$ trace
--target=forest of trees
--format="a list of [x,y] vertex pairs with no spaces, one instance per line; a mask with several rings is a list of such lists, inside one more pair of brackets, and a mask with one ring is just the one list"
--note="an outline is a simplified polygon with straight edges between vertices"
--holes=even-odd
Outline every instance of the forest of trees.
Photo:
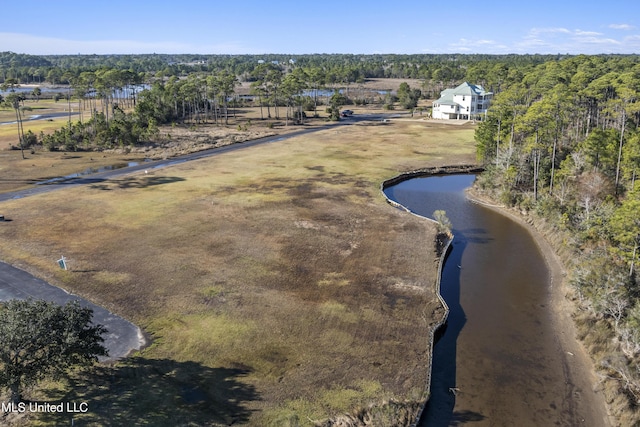
[[[238,82],[249,82],[263,118],[284,118],[286,122],[303,122],[308,110],[315,115],[320,104],[317,96],[301,96],[301,91],[326,88],[348,87],[371,78],[420,78],[424,83],[420,89],[402,85],[397,97],[388,95],[384,106],[391,109],[397,100],[403,108],[414,108],[420,98],[438,97],[441,90],[465,80],[472,81],[498,92],[503,86],[522,78],[523,74],[537,65],[558,60],[558,55],[350,55],[344,54],[282,55],[88,55],[37,56],[0,51],[0,87],[17,87],[26,84],[49,84],[61,89],[53,95],[58,99],[81,102],[80,121],[68,125],[51,135],[35,135],[30,132],[20,134],[20,145],[23,149],[36,144],[51,150],[63,149],[68,150],[106,148],[136,144],[147,141],[157,135],[158,125],[173,123],[228,123],[231,104],[236,107],[241,100],[234,94]],[[339,107],[348,103],[363,104],[368,100],[337,94],[325,101],[332,118],[337,119]],[[41,97],[35,90],[31,93],[18,92],[5,97],[4,105],[14,109],[18,120],[26,98]],[[141,94],[131,88],[149,88]],[[114,93],[121,94],[116,100]]]
[[[396,94],[402,108],[414,108],[420,98],[436,98],[444,87],[453,87],[464,81],[479,84],[495,94],[486,119],[478,125],[475,136],[479,158],[487,169],[478,181],[480,187],[504,203],[545,221],[553,230],[559,252],[565,252],[578,309],[576,320],[602,374],[620,393],[609,396],[632,425],[640,420],[640,317],[640,290],[637,283],[640,247],[640,55],[276,55],[117,55],[35,56],[0,52],[0,84],[46,83],[68,85],[71,93],[93,113],[48,136],[42,135],[39,142],[49,149],[69,149],[134,144],[154,137],[160,124],[177,122],[226,124],[238,82],[249,82],[263,118],[282,117],[293,120],[304,120],[304,111],[317,111],[318,99],[300,94],[306,89],[317,89],[361,82],[369,78],[413,78],[424,82],[419,89],[404,84]],[[143,84],[148,88],[140,93],[131,90],[124,98],[112,99],[112,92]],[[351,100],[336,93],[328,107],[335,109]],[[24,141],[38,142],[34,135],[26,135]]]
[[127,71],[139,76],[148,82],[155,78],[182,77],[195,73],[215,73],[224,70],[237,76],[239,81],[255,81],[257,69],[264,64],[273,64],[286,73],[296,68],[321,70],[326,84],[341,83],[345,84],[361,82],[368,78],[401,78],[440,82],[448,86],[456,82],[471,81],[498,92],[501,85],[510,79],[515,79],[518,75],[509,75],[506,71],[517,69],[522,72],[542,63],[562,59],[561,55],[471,55],[449,54],[395,55],[390,54],[368,55],[336,54],[284,55],[269,54],[265,55],[163,55],[159,54],[137,55],[80,55],[36,56],[0,51],[0,85],[7,79],[16,79],[19,84],[47,83],[56,85],[69,83],[71,78],[78,78],[82,72],[95,72],[101,69]]
[[578,56],[558,61],[547,61],[522,74],[522,79],[504,84],[494,98],[486,120],[476,130],[478,154],[486,164],[487,170],[480,179],[480,185],[504,203],[542,218],[553,228],[557,247],[562,251],[569,250],[570,276],[579,308],[577,319],[583,339],[590,349],[604,375],[623,392],[625,402],[617,402],[617,407],[626,407],[629,425],[638,423],[637,414],[631,415],[640,402],[640,289],[637,282],[640,251],[640,67],[636,57],[609,57]]

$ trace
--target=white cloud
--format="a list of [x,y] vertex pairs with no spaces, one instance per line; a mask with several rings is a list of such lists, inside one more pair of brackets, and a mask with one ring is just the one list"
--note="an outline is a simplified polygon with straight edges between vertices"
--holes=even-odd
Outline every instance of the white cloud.
[[527,46],[540,46],[545,45],[548,43],[547,42],[540,38],[527,37],[524,42],[516,43],[516,45]]
[[551,47],[554,43],[550,41],[566,35],[571,34],[571,31],[565,28],[558,27],[554,28],[542,28],[534,27],[525,35],[522,41],[514,43],[514,52],[519,53],[551,53]]
[[632,25],[626,24],[612,24],[608,26],[609,28],[619,30],[625,30],[627,31],[635,29],[636,27]]
[[532,28],[530,31],[530,35],[535,36],[535,35],[546,34],[569,34],[572,32],[571,31],[565,28],[560,28],[556,27],[558,28]]
[[9,51],[39,55],[56,54],[137,54],[162,53],[179,53],[228,54],[253,51],[236,42],[196,45],[168,41],[146,42],[127,40],[72,40],[34,36],[26,34],[12,33],[0,33],[0,51]]
[[494,44],[495,42],[491,40],[477,40],[462,38],[457,42],[456,42],[451,45],[481,45]]
[[603,35],[602,33],[591,31],[585,31],[577,29],[577,30],[573,31],[576,36],[599,36]]
[[[608,29],[599,28],[595,30],[587,28],[570,29],[566,27],[534,27],[527,30],[519,37],[512,34],[507,38],[501,39],[475,38],[467,36],[446,44],[442,44],[426,47],[421,51],[431,53],[466,52],[494,54],[504,54],[508,53],[527,54],[631,54],[640,52],[640,34],[628,33],[621,33]],[[625,29],[633,27],[625,25]],[[441,39],[445,36],[434,38]]]
[[614,39],[609,38],[589,37],[576,37],[576,40],[580,42],[581,43],[593,44],[606,45],[617,46],[623,44],[619,41]]
[[596,31],[580,29],[571,30],[564,28],[533,28],[519,41],[514,44],[517,53],[535,53],[548,54],[559,53],[582,54],[597,54],[618,53],[623,54],[636,53],[639,48],[640,40],[633,39],[633,36],[620,39],[613,37],[613,34],[607,34]]

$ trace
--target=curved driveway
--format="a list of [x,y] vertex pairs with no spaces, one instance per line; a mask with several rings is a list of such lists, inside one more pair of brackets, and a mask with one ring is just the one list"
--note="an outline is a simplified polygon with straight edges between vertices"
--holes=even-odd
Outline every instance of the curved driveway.
[[93,323],[104,325],[108,331],[105,336],[105,345],[109,352],[109,356],[100,360],[114,360],[125,356],[132,351],[140,349],[145,342],[141,329],[130,322],[84,299],[71,294],[60,288],[51,285],[39,279],[24,271],[0,261],[0,301],[5,301],[13,299],[40,299],[64,305],[68,302],[77,300],[81,306],[91,308],[93,312]]
[[[112,360],[124,357],[131,352],[139,349],[146,344],[141,329],[130,322],[89,301],[69,293],[62,289],[51,285],[21,270],[0,261],[0,302],[12,299],[41,299],[58,303],[62,305],[76,299],[82,306],[91,308],[94,313],[93,319],[95,323],[104,325],[108,330],[105,340],[105,345],[109,351],[109,357],[100,360]],[[332,124],[298,131],[283,135],[272,136],[193,153],[167,160],[148,162],[134,166],[102,172],[83,177],[64,179],[41,184],[28,189],[8,193],[0,194],[0,202],[24,197],[79,185],[101,182],[115,177],[146,170],[164,167],[227,152],[267,143],[275,142],[330,128],[337,125],[347,125],[361,121],[380,120],[385,115],[358,115],[336,124]]]

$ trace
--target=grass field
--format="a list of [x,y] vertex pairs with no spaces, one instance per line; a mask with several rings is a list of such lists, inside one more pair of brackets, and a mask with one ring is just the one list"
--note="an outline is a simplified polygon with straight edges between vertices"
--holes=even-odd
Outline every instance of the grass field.
[[[19,149],[18,130],[13,109],[0,107],[0,126],[0,193],[21,189],[46,180],[88,170],[135,162],[141,162],[147,159],[164,159],[217,146],[279,134],[284,134],[311,127],[327,125],[328,115],[321,107],[318,111],[318,117],[306,120],[304,126],[294,125],[283,118],[262,119],[260,108],[252,107],[233,109],[227,126],[178,124],[161,126],[159,134],[155,141],[136,147],[100,151],[50,152],[37,147],[24,151],[26,159],[22,159],[22,153]],[[23,124],[25,133],[30,131],[37,135],[50,133],[66,125],[69,120],[67,103],[62,101],[43,100],[37,101],[25,101],[26,108]],[[45,120],[26,120],[30,117],[44,114],[60,114],[64,116]],[[379,111],[376,106],[356,108],[359,113]],[[77,103],[71,103],[71,110],[77,114]],[[91,113],[85,110],[82,115],[86,119]],[[78,120],[79,115],[70,116],[72,121]],[[263,112],[266,118],[266,107]],[[280,114],[284,114],[283,107]]]
[[[76,375],[69,383],[54,384],[33,394],[33,399],[88,401],[90,411],[75,418],[84,425],[228,425],[232,423],[260,426],[312,425],[314,421],[385,400],[414,401],[423,399],[428,359],[427,330],[443,314],[434,293],[435,269],[434,226],[386,205],[378,186],[383,180],[418,167],[474,162],[473,125],[455,126],[419,120],[341,127],[304,136],[101,183],[2,203],[0,210],[11,222],[0,223],[0,258],[104,306],[140,325],[153,340],[150,346],[131,359]],[[46,425],[65,421],[64,416],[49,414],[31,422]],[[62,254],[68,258],[71,271],[59,271],[54,261]]]
[[[26,133],[29,130],[38,135],[42,131],[46,133],[58,129],[69,121],[69,116],[64,115],[59,117],[43,120],[30,121],[29,118],[39,115],[55,113],[66,114],[69,110],[69,106],[66,101],[40,100],[41,101],[30,100],[24,102],[24,108],[22,114],[24,122],[24,129]],[[6,149],[9,144],[18,145],[17,127],[13,125],[6,125],[0,125],[0,149]],[[4,106],[0,110],[0,123],[13,122],[16,120],[15,111],[11,108]],[[77,120],[78,116],[77,101],[71,103],[71,112],[76,114],[71,116],[72,120]]]

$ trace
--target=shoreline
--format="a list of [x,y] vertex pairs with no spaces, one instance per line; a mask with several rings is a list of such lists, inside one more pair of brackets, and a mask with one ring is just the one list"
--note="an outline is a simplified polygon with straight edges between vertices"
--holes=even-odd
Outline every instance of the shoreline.
[[495,204],[493,200],[481,194],[473,187],[466,191],[467,198],[472,202],[476,203],[507,217],[522,226],[532,237],[544,259],[549,271],[549,298],[551,307],[550,316],[556,335],[555,339],[564,356],[565,371],[573,383],[566,385],[571,388],[571,394],[588,409],[589,419],[598,421],[597,425],[608,427],[616,425],[615,421],[609,413],[605,398],[597,379],[597,372],[592,359],[582,343],[577,338],[576,326],[572,316],[576,306],[566,297],[570,292],[566,278],[567,272],[565,267],[558,255],[543,233],[521,215],[502,205]]
[[[444,311],[443,315],[433,326],[428,332],[428,336],[430,357],[428,359],[429,364],[424,394],[426,397],[420,404],[417,412],[414,418],[414,422],[410,424],[410,427],[415,427],[420,424],[425,409],[431,397],[431,387],[433,368],[433,357],[436,335],[440,329],[446,325],[450,311],[449,307],[441,293],[442,272],[447,258],[450,252],[453,236],[450,236],[447,240],[438,259],[438,265],[435,285],[436,295]],[[403,173],[393,178],[383,181],[380,187],[380,191],[388,204],[411,215],[413,215],[423,220],[435,223],[436,221],[430,218],[414,213],[402,204],[388,198],[384,192],[385,189],[398,183],[414,177],[411,173]],[[438,173],[432,173],[433,177]]]
[[[549,302],[551,308],[548,313],[555,332],[554,340],[562,355],[567,383],[566,395],[570,402],[570,410],[574,410],[576,405],[582,406],[582,411],[589,415],[583,422],[591,421],[596,426],[611,427],[616,425],[615,419],[609,414],[607,404],[597,377],[597,373],[592,359],[582,343],[578,340],[575,322],[572,317],[576,306],[566,297],[570,292],[566,279],[567,271],[559,256],[542,232],[524,217],[503,205],[495,204],[493,200],[479,193],[474,186],[465,191],[468,200],[507,217],[521,226],[530,234],[545,262],[549,277]],[[483,167],[476,165],[447,165],[443,166],[423,168],[402,173],[381,183],[381,191],[388,187],[413,178],[464,173],[478,173]],[[390,200],[385,196],[386,201],[393,206],[413,215],[429,220]],[[429,402],[431,385],[429,380],[426,397],[423,407]],[[444,323],[433,328],[432,337]],[[420,421],[422,409],[417,418],[416,425]],[[429,379],[431,378],[432,360],[429,369]],[[439,268],[438,285],[441,278],[441,272]],[[438,288],[438,297],[443,300]],[[432,353],[434,344],[432,341],[431,347]],[[443,264],[444,257],[439,261]]]

